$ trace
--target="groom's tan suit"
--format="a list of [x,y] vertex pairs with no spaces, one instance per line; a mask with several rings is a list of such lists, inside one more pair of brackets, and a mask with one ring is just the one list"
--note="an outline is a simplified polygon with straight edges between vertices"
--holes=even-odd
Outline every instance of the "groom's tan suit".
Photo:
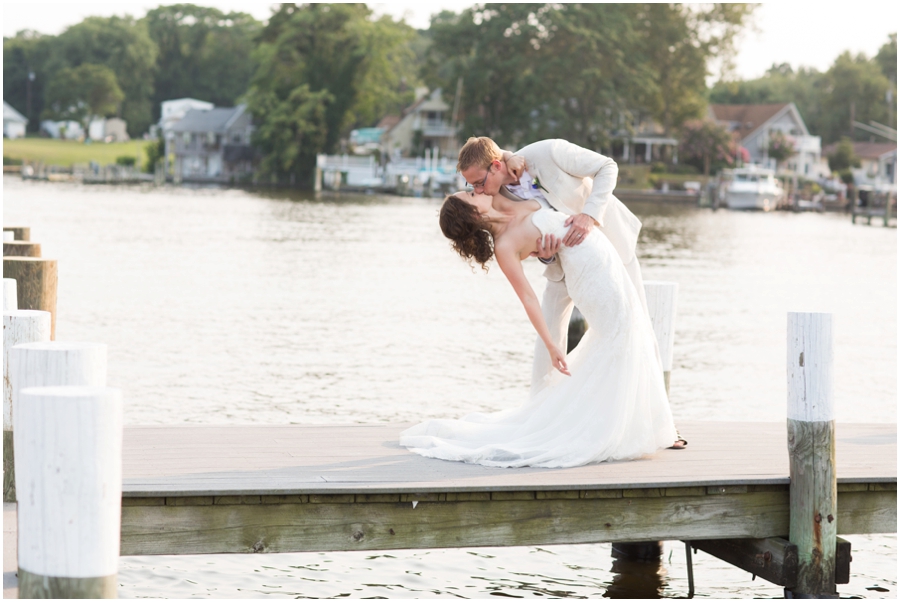
[[[611,193],[616,186],[618,169],[614,160],[561,139],[554,139],[537,142],[524,147],[515,153],[525,159],[525,169],[538,184],[550,204],[559,211],[568,215],[584,213],[592,217],[617,251],[638,294],[645,312],[647,307],[640,267],[636,254],[636,246],[641,224],[638,218]],[[565,351],[569,320],[573,305],[565,285],[565,274],[558,261],[548,265],[545,272],[548,282],[541,306],[553,340]],[[532,391],[540,389],[552,369],[549,354],[539,338],[535,350]]]

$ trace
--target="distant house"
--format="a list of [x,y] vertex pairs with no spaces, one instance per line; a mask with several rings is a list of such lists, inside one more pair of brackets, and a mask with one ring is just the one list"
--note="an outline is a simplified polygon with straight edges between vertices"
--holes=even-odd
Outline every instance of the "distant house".
[[664,161],[677,163],[677,148],[679,143],[677,139],[666,135],[663,127],[654,120],[648,117],[636,118],[630,129],[620,126],[610,136],[613,142],[611,155],[618,160],[625,163],[650,163],[656,161]]
[[78,122],[73,120],[63,121],[43,120],[40,125],[40,129],[43,134],[55,139],[61,139],[78,140],[85,138],[85,133],[82,125]]
[[421,88],[417,90],[417,100],[403,111],[402,115],[387,116],[376,126],[384,128],[380,142],[384,154],[391,157],[421,156],[427,149],[431,154],[436,152],[441,156],[457,156],[460,146],[457,139],[457,128],[450,121],[450,106],[443,101],[440,87],[428,94],[427,89]]
[[115,117],[106,119],[96,119],[90,122],[88,129],[88,137],[93,141],[121,142],[128,141],[130,138],[127,132],[127,122],[119,118]]
[[827,165],[822,161],[821,138],[817,136],[811,136],[795,103],[785,103],[742,105],[710,105],[709,110],[710,117],[725,126],[748,152],[752,163],[772,168],[776,168],[776,161],[768,156],[770,131],[777,130],[793,139],[797,154],[785,162],[785,166],[788,170],[809,178],[817,178],[828,173]]
[[[896,189],[897,179],[897,144],[893,142],[882,143],[870,142],[854,142],[853,146],[855,155],[860,159],[861,167],[852,169],[855,185],[869,185],[879,189]],[[825,157],[833,154],[836,148],[836,143],[825,147],[823,153]]]
[[189,98],[180,98],[161,102],[161,116],[159,122],[150,128],[150,138],[157,138],[163,133],[170,131],[174,125],[184,117],[190,109],[207,110],[214,109],[214,104],[210,102]]
[[3,104],[3,137],[11,139],[20,138],[25,136],[26,126],[29,120],[4,101]]
[[249,143],[252,132],[252,117],[246,110],[246,104],[230,108],[190,109],[180,120],[173,124],[166,137],[166,157],[172,152],[175,156],[174,172],[176,179],[199,181],[228,182],[249,176],[252,172],[253,150]]

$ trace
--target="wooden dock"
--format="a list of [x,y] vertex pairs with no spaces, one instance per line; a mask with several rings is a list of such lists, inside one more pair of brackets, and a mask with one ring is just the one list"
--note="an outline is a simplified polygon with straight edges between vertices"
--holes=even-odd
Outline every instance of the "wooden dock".
[[[789,472],[785,425],[781,423],[708,423],[680,423],[680,431],[691,442],[685,450],[664,450],[644,459],[564,469],[495,469],[419,457],[396,444],[403,425],[365,426],[300,426],[134,427],[125,429],[121,555],[278,552],[558,544],[654,540],[784,537],[789,525]],[[837,428],[838,533],[896,533],[896,425],[840,424]]]
[[[658,540],[695,540],[784,537],[789,529],[789,472],[785,423],[692,422],[678,425],[690,444],[684,450],[664,450],[640,460],[599,464],[567,469],[496,469],[423,458],[396,444],[402,425],[322,426],[191,426],[129,427],[124,432],[121,555],[300,552],[444,547],[511,546]],[[842,534],[896,533],[896,424],[837,424],[838,532]],[[4,597],[15,597],[15,504],[4,504]]]

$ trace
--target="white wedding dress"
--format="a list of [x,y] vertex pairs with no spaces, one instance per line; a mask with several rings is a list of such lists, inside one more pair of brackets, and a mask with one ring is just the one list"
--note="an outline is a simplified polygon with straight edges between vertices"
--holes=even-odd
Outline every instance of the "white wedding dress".
[[[554,370],[545,385],[520,407],[489,414],[475,412],[460,419],[430,419],[401,433],[400,444],[423,456],[495,467],[572,467],[601,461],[633,459],[672,445],[677,437],[657,356],[653,328],[616,250],[600,231],[594,228],[581,245],[560,248],[557,258],[562,262],[569,294],[590,326],[567,360],[570,378]],[[564,237],[566,215],[545,208],[532,213],[532,221],[542,233]]]

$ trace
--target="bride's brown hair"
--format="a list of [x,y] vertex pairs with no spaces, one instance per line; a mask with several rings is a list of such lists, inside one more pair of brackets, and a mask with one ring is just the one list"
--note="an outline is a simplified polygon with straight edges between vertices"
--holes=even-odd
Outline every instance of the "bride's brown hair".
[[487,272],[487,263],[493,258],[493,238],[476,207],[455,195],[451,195],[446,198],[441,208],[439,221],[442,232],[452,242],[451,246],[463,259],[476,261]]

